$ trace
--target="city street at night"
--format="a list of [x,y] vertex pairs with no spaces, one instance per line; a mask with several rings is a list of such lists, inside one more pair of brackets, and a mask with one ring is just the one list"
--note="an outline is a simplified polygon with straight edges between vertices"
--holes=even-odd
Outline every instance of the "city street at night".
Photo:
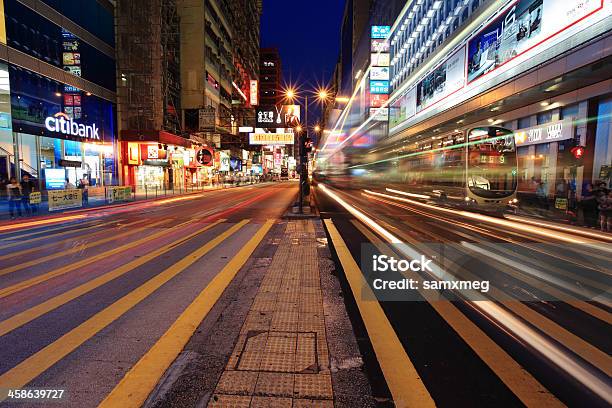
[[313,0],[288,3],[277,0],[0,0],[0,408],[429,408],[612,407],[612,0]]

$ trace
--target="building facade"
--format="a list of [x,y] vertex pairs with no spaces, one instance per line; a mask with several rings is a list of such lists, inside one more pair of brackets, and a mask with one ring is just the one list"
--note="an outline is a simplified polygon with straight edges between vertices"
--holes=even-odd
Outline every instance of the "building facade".
[[259,95],[260,105],[265,106],[274,106],[282,104],[283,96],[282,91],[283,87],[281,57],[277,48],[262,48],[260,51],[260,74]]
[[85,176],[93,188],[118,184],[118,145],[117,141],[115,68],[114,5],[108,1],[81,1],[76,8],[71,1],[30,1],[4,0],[0,11],[2,15],[0,31],[0,117],[0,178],[4,181],[10,177],[20,178],[27,174],[37,182],[41,190],[62,189],[67,182],[76,186]]

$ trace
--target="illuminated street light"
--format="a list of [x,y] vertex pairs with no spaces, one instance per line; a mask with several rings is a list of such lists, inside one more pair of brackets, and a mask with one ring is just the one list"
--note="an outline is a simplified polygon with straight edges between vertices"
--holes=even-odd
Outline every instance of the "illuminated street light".
[[302,128],[299,124],[295,129],[298,133],[302,131]]
[[319,125],[315,125],[314,130],[316,131],[314,132],[319,132],[321,131],[321,127]]

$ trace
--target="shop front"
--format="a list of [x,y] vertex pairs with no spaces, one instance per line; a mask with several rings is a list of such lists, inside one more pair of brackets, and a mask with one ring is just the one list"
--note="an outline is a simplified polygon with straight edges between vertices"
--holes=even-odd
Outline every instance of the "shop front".
[[0,63],[0,77],[5,78],[7,85],[2,96],[3,100],[10,96],[10,110],[0,111],[0,176],[4,178],[15,177],[19,179],[27,175],[37,183],[40,190],[62,189],[68,186],[78,186],[85,179],[90,188],[117,184],[117,146],[115,130],[114,107],[112,103],[90,94],[76,91],[71,87],[33,73],[20,67]]
[[162,131],[156,132],[147,132],[137,135],[127,131],[122,133],[123,171],[124,184],[134,186],[136,192],[143,194],[165,194],[169,192],[183,191],[198,185],[202,179],[206,179],[209,174],[196,163],[196,152],[200,150],[191,140]]

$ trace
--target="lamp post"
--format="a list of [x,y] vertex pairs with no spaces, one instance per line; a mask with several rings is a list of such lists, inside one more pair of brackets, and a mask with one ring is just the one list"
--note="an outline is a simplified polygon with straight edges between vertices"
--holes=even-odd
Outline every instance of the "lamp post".
[[[299,124],[295,129],[297,134],[299,161],[299,189],[298,202],[299,213],[303,214],[304,191],[307,180],[307,153],[305,150],[305,137],[301,136],[304,129],[306,137],[308,133],[308,109],[309,105],[308,98],[309,94],[305,94],[302,98],[304,99],[305,121],[305,129]],[[331,93],[326,89],[322,88],[310,93],[312,93],[320,103],[327,103]],[[285,92],[285,96],[288,101],[293,102],[295,99],[299,101],[300,97],[294,89],[290,87]],[[315,132],[319,133],[320,127],[318,124],[315,128]]]

